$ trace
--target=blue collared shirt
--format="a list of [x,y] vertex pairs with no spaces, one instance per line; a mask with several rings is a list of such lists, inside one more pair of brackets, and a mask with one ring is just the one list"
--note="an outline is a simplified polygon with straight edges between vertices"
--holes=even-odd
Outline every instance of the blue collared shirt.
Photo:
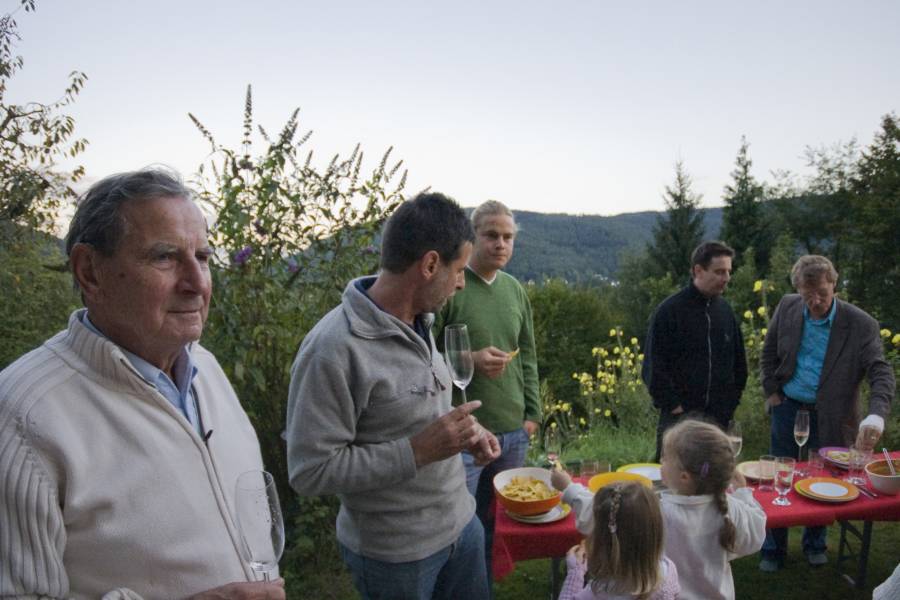
[[[175,376],[175,382],[164,372],[140,357],[123,348],[118,347],[129,360],[131,364],[145,380],[155,386],[160,393],[187,419],[198,433],[202,436],[200,422],[191,384],[198,371],[194,365],[190,354],[186,348],[182,349],[173,366],[173,372]],[[90,330],[106,339],[110,339],[93,324],[85,313],[82,323]]]
[[792,378],[783,387],[783,391],[786,396],[802,402],[815,403],[820,378],[832,326],[836,310],[837,302],[835,298],[827,316],[821,319],[812,319],[806,306],[803,306],[803,330],[795,368]]

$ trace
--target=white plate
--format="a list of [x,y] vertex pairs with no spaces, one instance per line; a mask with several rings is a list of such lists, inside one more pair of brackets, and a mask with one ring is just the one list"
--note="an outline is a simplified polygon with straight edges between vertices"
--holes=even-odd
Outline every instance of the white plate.
[[540,515],[524,516],[506,511],[508,516],[514,520],[531,524],[540,524],[554,522],[566,517],[570,511],[569,505],[565,504],[559,504],[549,511]]
[[809,485],[809,490],[816,494],[824,497],[837,498],[846,496],[848,493],[848,486],[827,482],[817,482]]

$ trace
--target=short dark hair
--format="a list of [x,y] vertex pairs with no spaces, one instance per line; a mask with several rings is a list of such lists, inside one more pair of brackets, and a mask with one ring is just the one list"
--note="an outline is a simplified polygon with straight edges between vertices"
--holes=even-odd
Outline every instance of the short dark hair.
[[734,250],[722,241],[714,240],[701,243],[692,253],[691,258],[691,269],[697,265],[701,266],[703,269],[707,269],[714,258],[721,256],[726,256],[733,258],[735,254]]
[[68,256],[76,243],[87,243],[104,256],[113,256],[124,233],[124,222],[122,218],[123,205],[130,202],[171,197],[181,197],[193,201],[194,193],[185,186],[177,172],[159,167],[154,167],[137,171],[121,173],[109,176],[96,183],[79,199],[77,208],[65,239],[66,252]]
[[444,264],[449,263],[457,259],[465,242],[473,243],[475,238],[472,226],[465,213],[455,201],[445,195],[435,192],[419,193],[413,198],[402,203],[391,216],[384,227],[382,239],[381,266],[387,272],[402,273],[429,251],[435,250]]

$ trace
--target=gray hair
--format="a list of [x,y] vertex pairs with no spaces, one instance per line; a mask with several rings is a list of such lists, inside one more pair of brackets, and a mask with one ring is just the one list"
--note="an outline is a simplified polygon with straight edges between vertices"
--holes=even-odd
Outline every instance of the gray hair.
[[506,205],[499,201],[495,200],[487,200],[476,208],[471,215],[471,219],[475,232],[479,229],[480,224],[482,220],[490,216],[503,215],[512,218],[516,229],[518,229],[512,212]]
[[[125,224],[121,213],[126,203],[170,197],[178,197],[193,200],[194,194],[183,182],[179,174],[173,170],[161,167],[152,167],[137,171],[121,173],[109,176],[94,184],[80,199],[65,239],[66,255],[70,256],[73,247],[79,243],[88,244],[104,256],[112,256],[118,248],[125,231]],[[78,290],[77,279],[74,284]]]
[[837,283],[838,274],[830,260],[823,256],[817,255],[804,255],[799,258],[793,266],[791,270],[791,282],[794,288],[798,290],[802,283],[817,283],[824,274],[827,281],[833,284]]

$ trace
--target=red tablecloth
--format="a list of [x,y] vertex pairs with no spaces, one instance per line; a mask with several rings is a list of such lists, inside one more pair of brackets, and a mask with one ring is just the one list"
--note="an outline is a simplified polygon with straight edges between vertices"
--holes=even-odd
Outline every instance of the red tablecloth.
[[[514,570],[514,563],[522,560],[563,556],[570,547],[579,542],[582,537],[576,529],[574,516],[572,512],[558,522],[537,525],[522,523],[510,518],[499,504],[495,503],[495,528],[493,548],[493,575],[496,580],[501,579]],[[862,494],[854,501],[843,503],[827,503],[805,498],[793,490],[787,494],[792,505],[785,507],[772,504],[772,500],[777,496],[776,492],[762,492],[754,488],[754,496],[760,503],[767,515],[767,528],[827,525],[839,521],[854,520],[887,521],[900,520],[900,495],[892,496],[882,495],[872,500]],[[900,452],[894,452],[891,456],[900,457]]]

